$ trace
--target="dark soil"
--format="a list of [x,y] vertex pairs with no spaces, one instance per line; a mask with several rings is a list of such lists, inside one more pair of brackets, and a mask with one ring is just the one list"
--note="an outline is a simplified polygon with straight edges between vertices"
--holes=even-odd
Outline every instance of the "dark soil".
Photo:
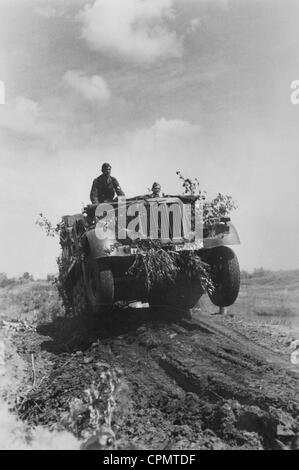
[[[15,408],[22,419],[32,425],[42,424],[50,427],[60,422],[64,412],[69,410],[70,400],[81,397],[92,382],[97,380],[101,372],[110,367],[120,371],[127,385],[126,401],[121,403],[116,411],[112,425],[117,437],[126,446],[134,445],[139,448],[162,449],[266,449],[291,448],[299,431],[299,396],[298,392],[299,380],[298,367],[292,366],[288,356],[275,352],[270,347],[258,345],[238,330],[233,320],[201,313],[198,309],[191,320],[160,309],[126,309],[114,311],[109,320],[96,322],[61,319],[23,331],[15,331],[13,341],[18,353],[27,365],[27,379],[20,384]],[[31,381],[32,356],[35,364],[36,386],[27,392]],[[75,433],[81,438],[85,423],[83,418]]]

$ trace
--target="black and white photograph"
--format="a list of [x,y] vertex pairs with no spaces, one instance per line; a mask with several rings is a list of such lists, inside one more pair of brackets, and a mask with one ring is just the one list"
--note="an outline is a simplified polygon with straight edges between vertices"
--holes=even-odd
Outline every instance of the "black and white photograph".
[[299,0],[0,0],[0,450],[93,450],[99,465],[200,465],[201,451],[299,450],[299,66]]

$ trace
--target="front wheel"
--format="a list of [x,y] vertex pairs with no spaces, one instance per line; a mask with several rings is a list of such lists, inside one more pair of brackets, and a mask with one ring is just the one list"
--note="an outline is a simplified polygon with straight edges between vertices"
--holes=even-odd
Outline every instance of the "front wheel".
[[114,300],[114,277],[112,272],[108,266],[102,265],[100,261],[94,260],[89,257],[84,264],[84,280],[87,297],[91,308],[92,313],[97,314],[101,311],[106,311],[112,308]]
[[89,311],[89,305],[88,300],[85,293],[85,288],[82,275],[81,274],[74,282],[72,292],[72,306],[73,316],[77,318],[87,316]]
[[208,261],[211,266],[213,274],[214,288],[213,292],[209,294],[210,299],[214,305],[221,307],[226,307],[232,305],[237,298],[240,287],[240,269],[237,257],[233,251],[228,247],[223,246],[212,249]]

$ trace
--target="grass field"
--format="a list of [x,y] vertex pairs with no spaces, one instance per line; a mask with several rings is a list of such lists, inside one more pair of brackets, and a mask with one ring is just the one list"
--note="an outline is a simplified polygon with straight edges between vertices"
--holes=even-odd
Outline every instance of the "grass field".
[[236,302],[230,309],[231,312],[241,316],[258,322],[276,325],[299,328],[299,271],[280,271],[274,272],[261,270],[254,275],[242,279],[240,293]]
[[[299,330],[299,270],[293,271],[273,271],[256,270],[253,274],[243,273],[241,281],[241,289],[237,300],[234,305],[229,308],[229,313],[240,319],[260,324],[274,325]],[[48,281],[35,281],[19,282],[0,288],[0,309],[1,315],[14,319],[48,321],[63,314],[63,309],[55,287]],[[213,313],[217,312],[217,307],[213,306],[205,295],[201,303],[203,310]]]
[[0,311],[1,317],[13,320],[17,320],[35,322],[51,321],[57,317],[64,314],[62,304],[60,300],[56,289],[51,282],[41,280],[37,281],[16,282],[5,287],[0,288]]

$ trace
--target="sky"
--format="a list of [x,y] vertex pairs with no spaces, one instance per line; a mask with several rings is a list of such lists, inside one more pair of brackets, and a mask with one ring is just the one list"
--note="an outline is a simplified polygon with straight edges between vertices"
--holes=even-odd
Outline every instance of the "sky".
[[40,211],[56,224],[62,215],[78,213],[88,201],[92,179],[99,175],[102,162],[109,162],[126,195],[144,194],[154,181],[159,181],[165,194],[182,192],[176,170],[189,177],[198,177],[201,186],[212,198],[219,192],[230,195],[237,201],[238,209],[230,215],[240,235],[241,245],[236,249],[242,269],[299,269],[298,231],[299,187],[298,182],[299,106],[291,103],[291,82],[299,79],[298,26],[299,2],[294,0],[98,0],[0,0],[0,79],[5,85],[5,104],[0,104],[0,208],[1,212],[0,271],[12,276],[28,271],[38,278],[57,271],[58,240],[47,237],[35,222]]

